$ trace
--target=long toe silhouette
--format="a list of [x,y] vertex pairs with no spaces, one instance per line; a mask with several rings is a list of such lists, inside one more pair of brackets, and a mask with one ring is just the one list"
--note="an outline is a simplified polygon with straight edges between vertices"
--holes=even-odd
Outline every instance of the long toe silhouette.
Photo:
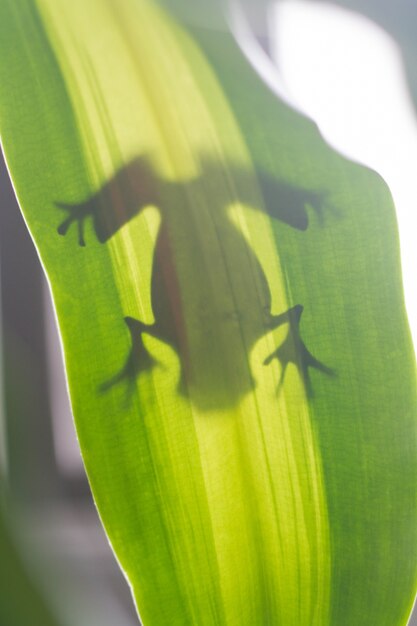
[[294,364],[298,370],[304,385],[306,392],[309,397],[313,397],[313,392],[310,378],[309,369],[313,368],[329,376],[335,376],[335,371],[316,359],[306,347],[301,337],[299,328],[301,316],[303,309],[302,305],[298,305],[288,311],[289,331],[283,343],[272,353],[264,360],[264,365],[268,365],[276,358],[281,364],[281,373],[277,388],[278,392],[284,381],[286,369],[290,363]]
[[149,371],[159,363],[148,351],[143,342],[143,333],[153,334],[153,325],[147,325],[142,322],[131,317],[125,317],[124,320],[128,328],[131,339],[131,348],[124,365],[120,371],[107,381],[100,386],[100,391],[104,392],[121,382],[127,381],[130,389],[133,390],[135,381],[138,376],[141,372]]

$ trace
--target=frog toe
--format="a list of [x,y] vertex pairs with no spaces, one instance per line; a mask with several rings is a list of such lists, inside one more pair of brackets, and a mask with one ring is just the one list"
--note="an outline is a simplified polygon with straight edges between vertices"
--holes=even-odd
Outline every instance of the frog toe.
[[291,363],[297,368],[305,389],[307,396],[310,397],[314,396],[310,376],[310,368],[315,369],[327,375],[332,377],[336,376],[336,372],[314,357],[305,345],[299,336],[293,337],[290,332],[281,346],[280,346],[264,360],[263,365],[269,365],[274,359],[278,360],[281,366],[281,374],[277,389],[278,392],[283,384],[287,367]]
[[133,391],[136,379],[143,373],[151,371],[155,367],[159,365],[159,361],[149,353],[143,341],[143,332],[152,334],[152,326],[148,326],[132,317],[125,317],[124,320],[129,330],[131,341],[131,347],[125,363],[119,372],[101,385],[99,389],[102,393],[121,383],[126,381],[129,389]]
[[56,201],[55,205],[59,208],[67,212],[68,216],[58,225],[57,231],[60,236],[65,236],[73,223],[77,223],[78,237],[78,244],[83,247],[85,246],[84,231],[84,221],[86,217],[86,213],[82,205],[73,205]]

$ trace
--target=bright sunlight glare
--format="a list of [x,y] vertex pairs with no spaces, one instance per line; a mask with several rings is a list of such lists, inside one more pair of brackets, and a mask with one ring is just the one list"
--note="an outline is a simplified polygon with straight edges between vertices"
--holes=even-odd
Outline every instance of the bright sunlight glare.
[[392,38],[378,26],[362,16],[324,3],[295,0],[284,0],[275,4],[271,14],[271,30],[272,54],[289,95],[305,113],[315,120],[327,142],[344,155],[377,171],[389,185],[396,206],[400,235],[401,253],[406,304],[415,347],[417,347],[417,288],[415,278],[417,247],[416,243],[417,155],[417,125],[416,116],[408,89],[399,48]]

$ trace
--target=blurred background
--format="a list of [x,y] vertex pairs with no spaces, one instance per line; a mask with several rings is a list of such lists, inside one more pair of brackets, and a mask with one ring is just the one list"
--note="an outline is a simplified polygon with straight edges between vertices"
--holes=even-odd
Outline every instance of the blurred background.
[[[60,626],[133,626],[138,624],[129,588],[115,560],[99,521],[86,480],[74,431],[64,374],[60,344],[48,287],[35,250],[17,205],[4,163],[0,158],[0,466],[6,487],[3,497],[9,513],[10,531],[23,568]],[[415,108],[417,54],[410,24],[417,24],[417,10],[412,1],[401,0],[397,3],[378,1],[342,0],[332,3],[292,0],[277,2],[247,0],[231,1],[229,7],[231,28],[248,59],[280,98],[317,122],[326,140],[339,152],[378,171],[389,184],[395,200],[400,232],[406,301],[413,335],[417,339],[417,292],[413,276],[415,272],[414,243],[417,182],[414,170],[417,159],[417,130]],[[6,588],[8,573],[3,565],[0,572],[2,590]],[[417,626],[416,611],[409,625]],[[15,626],[29,626],[30,622],[20,621]]]

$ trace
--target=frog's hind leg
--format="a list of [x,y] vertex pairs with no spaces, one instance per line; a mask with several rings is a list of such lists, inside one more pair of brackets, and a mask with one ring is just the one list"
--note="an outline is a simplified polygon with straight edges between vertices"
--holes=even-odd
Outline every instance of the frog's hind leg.
[[101,385],[99,389],[102,392],[107,391],[116,385],[124,381],[128,382],[128,396],[130,397],[135,388],[135,382],[140,373],[149,371],[159,363],[148,351],[145,346],[143,340],[143,332],[156,337],[156,332],[155,325],[148,325],[131,317],[125,317],[124,320],[129,330],[131,341],[131,348],[127,358],[121,370],[110,379]]
[[284,380],[286,370],[289,364],[293,363],[297,368],[301,377],[308,396],[312,398],[313,394],[309,372],[309,368],[313,368],[330,376],[335,376],[335,371],[316,359],[306,347],[300,335],[300,321],[303,310],[302,305],[297,305],[283,314],[271,317],[271,325],[275,328],[284,323],[289,323],[289,331],[283,343],[270,355],[264,361],[264,365],[268,365],[276,358],[282,366],[280,378],[278,385],[278,391],[281,387]]

